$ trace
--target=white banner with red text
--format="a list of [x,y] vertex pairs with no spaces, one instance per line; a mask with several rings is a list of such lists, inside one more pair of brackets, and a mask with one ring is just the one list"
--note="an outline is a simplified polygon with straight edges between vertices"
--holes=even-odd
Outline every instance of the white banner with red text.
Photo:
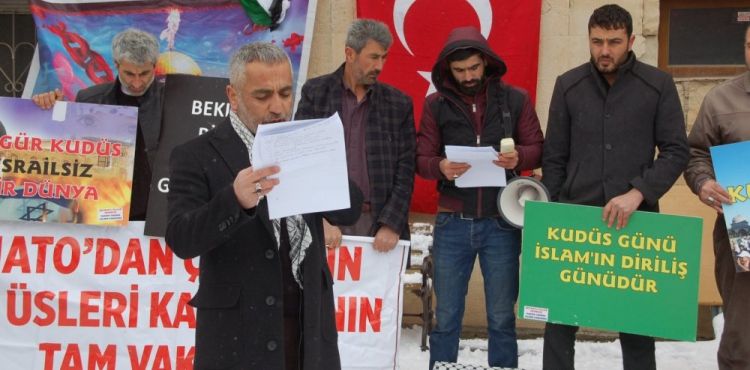
[[[14,370],[152,369],[189,370],[193,368],[195,311],[188,303],[198,286],[198,259],[182,260],[173,255],[163,239],[143,235],[144,222],[131,222],[126,227],[4,222],[0,224],[0,298],[0,368]],[[389,253],[374,252],[370,241],[358,238],[345,239],[341,248],[329,252],[328,261],[333,273],[340,350],[344,369],[395,369],[402,310],[402,275],[405,270],[407,247],[401,243]]]
[[7,223],[0,223],[0,283],[3,289],[0,307],[0,355],[3,369],[193,369],[195,312],[187,303],[197,288],[198,260],[182,260],[173,255],[162,238],[143,237],[143,222],[130,222],[127,227],[107,227],[63,224]]
[[398,368],[398,349],[403,306],[403,276],[406,268],[409,245],[408,241],[399,241],[395,248],[385,253],[376,251],[373,247],[373,238],[363,237],[344,236],[340,248],[328,249],[328,263],[334,282],[334,298],[336,306],[336,321],[338,332],[338,344],[343,370],[382,370]]

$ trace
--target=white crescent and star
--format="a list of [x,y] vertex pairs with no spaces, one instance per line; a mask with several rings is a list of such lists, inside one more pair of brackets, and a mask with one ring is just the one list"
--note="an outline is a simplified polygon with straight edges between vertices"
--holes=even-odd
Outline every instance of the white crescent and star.
[[[404,25],[405,19],[410,9],[417,0],[396,0],[394,4],[393,15],[393,22],[396,33],[399,40],[409,54],[414,55],[409,46],[406,40],[404,30]],[[493,15],[492,8],[489,0],[464,0],[470,4],[476,13],[479,19],[481,34],[487,39],[491,31]],[[419,75],[429,82],[430,85],[427,91],[426,95],[436,91],[432,83],[430,71],[416,71]]]

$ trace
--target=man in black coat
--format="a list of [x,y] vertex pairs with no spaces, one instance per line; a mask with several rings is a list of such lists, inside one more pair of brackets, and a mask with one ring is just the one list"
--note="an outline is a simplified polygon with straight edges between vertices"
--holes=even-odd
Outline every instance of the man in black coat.
[[230,61],[230,82],[227,93],[232,109],[229,118],[211,131],[174,149],[170,161],[170,191],[168,197],[167,243],[180,258],[200,257],[200,285],[190,304],[197,308],[195,369],[340,369],[332,290],[332,279],[326,263],[322,218],[335,225],[354,223],[361,212],[361,194],[354,186],[350,186],[352,208],[337,211],[286,217],[279,220],[269,220],[267,202],[263,199],[279,182],[272,177],[281,170],[277,167],[253,168],[250,154],[258,125],[290,120],[293,96],[291,63],[283,50],[271,43],[254,43],[242,47]]
[[[542,161],[543,181],[549,190],[553,201],[604,207],[602,216],[607,227],[625,228],[634,210],[658,212],[658,201],[671,187],[686,167],[689,156],[683,113],[674,82],[668,74],[637,60],[633,52],[632,18],[626,10],[617,5],[605,5],[595,10],[589,21],[589,41],[591,61],[558,76],[551,101]],[[543,369],[573,369],[576,326],[546,323],[543,356]],[[624,369],[656,369],[654,338],[620,332]]]
[[[133,179],[129,215],[129,220],[145,220],[153,167],[160,134],[163,97],[163,84],[155,80],[155,69],[159,53],[159,42],[153,35],[137,29],[131,28],[117,34],[112,41],[112,51],[118,75],[115,81],[92,86],[78,92],[75,101],[78,102],[138,107],[138,119]],[[43,109],[50,109],[56,101],[63,98],[62,92],[58,89],[53,91],[32,96],[32,100]]]

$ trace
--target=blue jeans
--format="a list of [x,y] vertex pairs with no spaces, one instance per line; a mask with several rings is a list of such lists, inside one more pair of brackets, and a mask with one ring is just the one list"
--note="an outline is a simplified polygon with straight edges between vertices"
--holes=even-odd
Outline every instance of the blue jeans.
[[430,370],[436,361],[456,362],[468,284],[478,254],[483,277],[489,337],[488,352],[488,366],[508,367],[517,368],[518,358],[518,349],[516,339],[514,305],[517,299],[519,280],[520,230],[513,228],[500,218],[463,219],[458,214],[441,212],[436,219],[432,254],[434,266],[434,287],[437,300],[436,309],[437,324],[430,334]]

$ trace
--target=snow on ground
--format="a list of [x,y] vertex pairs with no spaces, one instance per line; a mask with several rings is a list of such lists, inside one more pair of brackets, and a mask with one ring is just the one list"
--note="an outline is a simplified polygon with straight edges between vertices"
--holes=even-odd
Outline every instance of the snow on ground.
[[[717,339],[710,341],[689,342],[657,341],[656,346],[657,368],[668,370],[708,370],[717,369],[716,356],[721,329],[723,325],[723,315],[718,315],[713,322]],[[612,342],[576,342],[576,370],[622,369],[622,361],[619,341]],[[427,370],[429,361],[429,351],[424,352],[420,351],[421,327],[403,328],[399,350],[399,368],[403,370]],[[542,349],[543,341],[540,339],[519,340],[519,369],[533,370],[542,368]],[[479,339],[461,340],[458,363],[487,366],[487,341]]]

